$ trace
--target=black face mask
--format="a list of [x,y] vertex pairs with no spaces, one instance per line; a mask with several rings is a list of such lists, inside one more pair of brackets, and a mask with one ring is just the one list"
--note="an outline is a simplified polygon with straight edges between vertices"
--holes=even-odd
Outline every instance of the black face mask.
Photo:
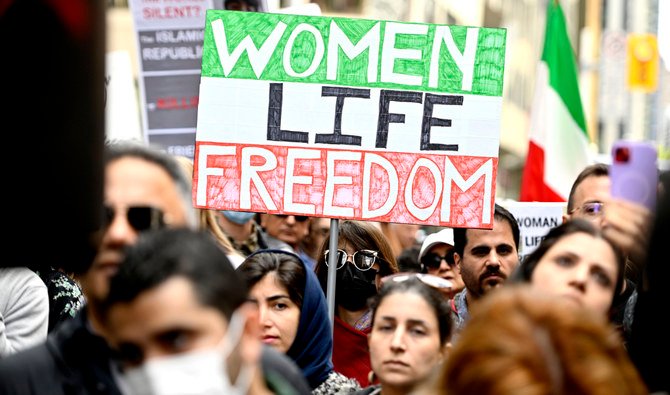
[[336,272],[336,303],[346,309],[352,311],[358,311],[364,309],[367,305],[368,299],[376,294],[377,290],[375,282],[376,275],[376,271],[372,269],[367,271],[359,271],[353,264],[347,263]]

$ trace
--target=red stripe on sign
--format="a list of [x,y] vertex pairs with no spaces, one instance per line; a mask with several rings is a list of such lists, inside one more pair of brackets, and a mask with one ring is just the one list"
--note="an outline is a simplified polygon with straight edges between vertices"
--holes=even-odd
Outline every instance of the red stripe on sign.
[[[196,147],[194,186],[198,208],[207,208],[321,216],[335,218],[404,223],[418,223],[439,226],[491,228],[490,217],[494,201],[497,157],[450,156],[442,154],[424,154],[377,151],[358,151],[305,147],[208,143],[199,141]],[[201,200],[197,196],[198,190],[202,193]]]

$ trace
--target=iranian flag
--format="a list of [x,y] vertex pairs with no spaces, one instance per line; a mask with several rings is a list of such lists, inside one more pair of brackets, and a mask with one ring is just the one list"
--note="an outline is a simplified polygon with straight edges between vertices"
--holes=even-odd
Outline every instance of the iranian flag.
[[549,1],[548,6],[544,46],[541,60],[537,69],[535,93],[531,114],[528,152],[521,185],[520,201],[561,202],[567,200],[572,183],[582,169],[590,163],[589,146],[589,137],[586,132],[585,119],[580,96],[575,58],[567,33],[564,14],[558,1]]

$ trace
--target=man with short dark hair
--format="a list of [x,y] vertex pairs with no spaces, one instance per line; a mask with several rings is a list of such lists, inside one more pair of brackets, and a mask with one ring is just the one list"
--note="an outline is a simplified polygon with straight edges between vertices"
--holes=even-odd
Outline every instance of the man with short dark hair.
[[126,257],[117,274],[112,279],[104,310],[106,337],[116,350],[120,360],[118,380],[130,393],[140,394],[148,388],[154,394],[310,394],[310,389],[301,372],[291,360],[261,343],[258,310],[247,302],[247,287],[223,252],[209,234],[185,229],[166,229],[143,234],[137,242],[127,250]]
[[484,295],[502,285],[519,263],[518,249],[520,234],[518,223],[513,215],[500,205],[495,204],[493,229],[454,228],[454,258],[465,286],[464,290],[454,296],[453,310],[454,328],[455,335],[461,330],[469,316],[469,308],[479,300]]
[[104,166],[104,223],[99,235],[98,250],[92,264],[79,277],[87,302],[78,315],[63,323],[48,335],[46,342],[5,359],[0,359],[0,393],[29,395],[36,394],[63,395],[68,394],[121,394],[110,372],[111,351],[102,335],[101,316],[101,304],[107,296],[110,278],[118,269],[124,256],[125,247],[134,244],[141,232],[166,227],[197,227],[197,220],[192,203],[190,183],[176,159],[165,152],[132,142],[120,142],[107,145]]

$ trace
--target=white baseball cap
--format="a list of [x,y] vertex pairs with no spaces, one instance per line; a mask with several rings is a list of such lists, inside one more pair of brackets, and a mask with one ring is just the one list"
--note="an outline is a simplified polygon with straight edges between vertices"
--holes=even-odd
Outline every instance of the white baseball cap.
[[444,229],[426,236],[421,246],[419,256],[419,261],[434,245],[441,244],[445,244],[449,245],[453,247],[454,243],[453,228],[444,228]]

